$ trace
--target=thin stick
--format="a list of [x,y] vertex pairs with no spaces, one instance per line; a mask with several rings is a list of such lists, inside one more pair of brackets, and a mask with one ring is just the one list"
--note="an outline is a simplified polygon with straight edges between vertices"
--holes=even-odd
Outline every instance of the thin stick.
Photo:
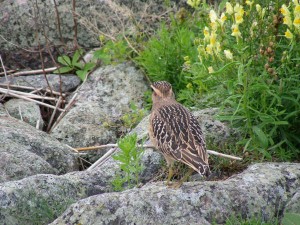
[[84,166],[82,162],[83,161],[91,165],[92,163],[79,156],[80,153],[74,148],[66,144],[65,144],[67,147],[75,152],[77,156],[80,160],[80,162],[83,169],[84,167]]
[[78,94],[79,93],[75,93],[74,95],[68,104],[65,108],[64,112],[59,115],[61,116],[59,116],[54,124],[49,131],[50,134],[52,131],[57,125],[64,116],[67,113],[74,103],[75,100]]
[[33,99],[40,99],[47,100],[58,101],[58,99],[53,97],[48,97],[32,94],[34,93],[29,93],[17,91],[8,89],[0,88],[0,93],[2,93],[6,94],[8,92],[20,95],[21,96],[22,96]]
[[27,75],[40,74],[46,72],[44,73],[49,73],[54,71],[59,67],[53,67],[49,68],[45,68],[44,70],[42,69],[27,71],[22,71],[10,74],[9,76],[18,76]]
[[[50,90],[46,88],[40,88],[38,89],[34,87],[24,86],[16,85],[8,84],[4,84],[0,83],[0,87],[7,87],[9,85],[10,88],[17,89],[33,90],[44,90],[42,91],[50,92]],[[65,97],[67,95],[63,93],[61,94],[60,92],[52,91],[53,94],[57,95],[61,95]]]
[[[105,144],[107,145],[94,146],[90,147],[76,148],[76,150],[80,152],[80,151],[84,151],[97,150],[106,148],[111,147],[116,147],[119,145],[115,144]],[[242,160],[242,158],[225,154],[217,152],[213,150],[207,150],[208,155],[209,154],[216,155],[222,157],[238,160]],[[149,148],[156,148],[152,145],[138,145],[138,147]]]
[[2,60],[2,58],[0,54],[0,59],[1,65],[3,69],[5,77],[6,77],[6,81],[8,81],[6,69]]
[[8,70],[8,72],[7,70],[5,74],[5,72],[0,72],[0,76],[7,74],[10,74],[16,72],[18,70]]
[[[22,99],[33,102],[37,103],[37,104],[45,106],[49,108],[55,109],[56,107],[39,101],[37,101],[28,97],[23,96],[18,94],[13,93],[10,91],[6,89],[4,89],[6,91],[1,91],[3,90],[1,87],[0,89],[0,93],[6,94],[14,97]],[[64,112],[65,110],[60,108],[56,108],[60,111]]]
[[50,130],[53,120],[57,111],[57,109],[60,105],[62,100],[61,96],[60,96],[55,107],[56,107],[53,111],[49,122],[47,127],[47,131]]
[[119,148],[112,148],[99,159],[88,168],[87,171],[91,171],[95,168],[102,165],[104,163],[110,158],[110,156],[114,154],[118,149]]
[[[95,146],[91,147],[81,148],[75,148],[78,152],[82,151],[86,151],[100,149],[104,148],[113,147],[112,149],[111,149],[100,158],[86,170],[89,171],[90,171],[106,162],[110,156],[114,154],[118,149],[117,146],[119,145],[115,144],[107,144],[105,145]],[[207,150],[207,153],[210,154],[216,155],[222,157],[238,160],[242,160],[242,158],[225,154],[221,153],[211,150]],[[138,145],[138,147],[151,148],[156,148],[152,145]]]

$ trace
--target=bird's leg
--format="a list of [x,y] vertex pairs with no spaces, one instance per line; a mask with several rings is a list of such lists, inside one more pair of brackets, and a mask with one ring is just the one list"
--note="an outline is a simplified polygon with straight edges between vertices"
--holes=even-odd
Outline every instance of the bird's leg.
[[172,188],[176,189],[180,187],[183,183],[183,182],[187,181],[187,180],[193,172],[194,170],[191,168],[190,167],[188,171],[183,178],[179,181],[171,186]]
[[174,174],[173,167],[173,163],[168,166],[169,168],[168,176],[167,180],[167,184],[166,182],[167,186],[170,186],[170,181],[172,177]]

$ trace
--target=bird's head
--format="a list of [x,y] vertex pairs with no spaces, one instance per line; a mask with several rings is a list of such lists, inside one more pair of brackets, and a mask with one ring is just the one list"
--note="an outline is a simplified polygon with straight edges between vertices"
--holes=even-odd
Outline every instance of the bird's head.
[[152,84],[151,87],[153,89],[152,98],[153,103],[155,103],[165,99],[175,99],[174,93],[173,93],[171,84],[169,82],[165,81],[157,81]]

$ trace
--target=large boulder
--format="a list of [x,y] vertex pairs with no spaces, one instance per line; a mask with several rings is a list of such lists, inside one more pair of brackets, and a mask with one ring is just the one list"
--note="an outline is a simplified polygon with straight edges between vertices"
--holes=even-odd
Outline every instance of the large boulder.
[[1,113],[0,118],[0,152],[1,156],[0,165],[0,182],[20,179],[31,175],[44,173],[49,174],[61,174],[72,171],[77,170],[77,160],[76,158],[68,147],[59,142],[48,134],[38,130],[24,122]]
[[60,141],[73,147],[82,147],[110,143],[115,143],[117,140],[118,130],[116,126],[117,121],[126,113],[130,111],[130,102],[134,102],[141,108],[142,99],[144,92],[148,89],[142,73],[129,63],[124,63],[114,66],[108,66],[99,68],[89,75],[86,81],[82,85],[78,91],[78,95],[75,106],[73,107],[52,131],[51,135]]
[[[71,0],[64,0],[48,1],[38,0],[33,2],[26,0],[19,1],[9,0],[5,0],[1,3],[0,14],[0,21],[1,25],[0,30],[1,35],[0,42],[0,49],[5,50],[10,50],[17,49],[21,47],[28,48],[46,44],[46,40],[56,46],[64,44],[73,45],[74,41],[74,18]],[[130,34],[134,34],[137,29],[150,30],[156,25],[160,23],[160,19],[172,12],[170,9],[175,1],[169,1],[173,4],[166,4],[164,0],[148,1],[136,0],[138,1],[114,1],[82,0],[76,2],[77,28],[77,41],[80,46],[89,48],[99,46],[100,43],[98,38],[100,34],[104,34],[110,38],[115,38],[122,33],[124,29]],[[39,50],[28,53],[35,54],[39,59]],[[135,21],[139,22],[138,27]],[[135,19],[131,18],[134,14]]]
[[299,190],[300,184],[300,168],[299,164],[294,163],[264,163],[252,165],[245,171],[224,181],[213,181],[185,183],[180,189],[171,189],[167,187],[162,183],[150,183],[139,189],[133,189],[118,193],[109,193],[97,195],[81,200],[76,203],[71,205],[62,215],[51,224],[121,224],[209,224],[213,223],[220,224],[224,224],[227,218],[231,216],[242,216],[242,218],[259,217],[264,220],[268,220],[276,217],[281,218],[283,210],[294,194]]

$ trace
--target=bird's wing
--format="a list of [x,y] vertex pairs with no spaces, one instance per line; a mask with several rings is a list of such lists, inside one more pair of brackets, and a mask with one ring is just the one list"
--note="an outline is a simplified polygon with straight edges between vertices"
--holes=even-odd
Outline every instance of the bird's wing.
[[209,169],[205,143],[203,139],[201,130],[200,126],[198,122],[191,113],[180,104],[174,104],[161,107],[157,112],[153,119],[152,125],[153,133],[154,138],[156,139],[158,148],[165,154],[170,157],[176,160],[184,163],[191,167],[199,173],[202,174],[206,174]]

